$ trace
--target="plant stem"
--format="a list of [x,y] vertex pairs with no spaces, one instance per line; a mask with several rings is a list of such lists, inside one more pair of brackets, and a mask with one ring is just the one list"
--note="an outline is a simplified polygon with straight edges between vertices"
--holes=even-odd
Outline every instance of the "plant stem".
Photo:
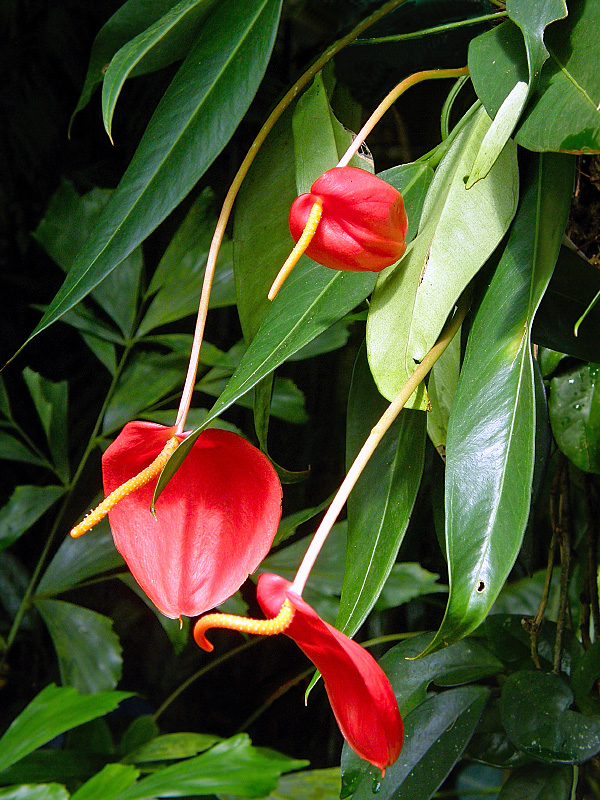
[[381,102],[367,120],[350,146],[340,160],[337,166],[342,167],[347,166],[351,159],[358,151],[366,138],[390,107],[406,90],[415,85],[426,80],[459,77],[468,75],[468,67],[452,69],[436,69],[420,71],[408,77],[395,86]]
[[361,45],[404,41],[421,37],[432,34],[446,32],[458,28],[489,21],[498,20],[507,17],[509,13],[501,11],[467,19],[432,27],[418,31],[373,38],[364,38],[354,42],[354,46]]
[[179,434],[183,432],[192,397],[208,309],[209,299],[216,266],[217,257],[234,202],[243,181],[256,155],[280,116],[301,91],[310,81],[338,52],[355,39],[365,30],[406,0],[389,0],[380,9],[364,20],[347,35],[330,46],[295,83],[270,114],[249,149],[232,182],[224,201],[216,226],[208,254],[188,369],[177,415],[175,433]]
[[376,424],[356,457],[318,528],[298,570],[289,590],[301,595],[310,572],[328,535],[365,466],[381,440],[410,397],[442,354],[460,327],[469,306],[470,297],[465,292],[453,316],[446,324],[436,343],[425,356]]

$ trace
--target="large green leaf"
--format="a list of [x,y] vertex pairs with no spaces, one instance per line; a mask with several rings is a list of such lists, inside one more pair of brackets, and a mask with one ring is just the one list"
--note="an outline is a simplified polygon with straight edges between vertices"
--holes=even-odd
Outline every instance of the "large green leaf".
[[[181,38],[191,44],[203,18],[214,4],[214,0],[181,0],[156,21],[126,44],[113,56],[104,76],[102,91],[102,106],[105,129],[111,138],[112,120],[116,103],[126,79],[133,73],[138,75],[143,71],[150,71],[150,58],[154,55],[154,63],[160,64],[164,59],[165,50],[176,51]],[[172,55],[170,60],[177,60]],[[152,53],[158,48],[159,52]]]
[[[339,766],[325,769],[311,770],[305,770],[281,777],[275,790],[267,796],[266,800],[339,800],[340,782],[340,771]],[[219,800],[230,800],[236,795],[220,795]]]
[[511,772],[498,795],[496,800],[570,800],[573,796],[572,792],[574,780],[573,769],[568,767],[551,765],[530,764]]
[[58,319],[84,297],[132,251],[170,212],[191,189],[226,144],[249,105],[266,68],[278,23],[281,0],[222,0],[204,26],[194,46],[156,109],[131,163],[109,202],[96,229],[78,255],[63,285],[32,334],[30,339]]
[[42,576],[35,597],[39,599],[64,592],[76,586],[81,582],[97,575],[123,566],[124,562],[114,545],[107,518],[105,518],[90,532],[83,537],[75,539],[67,535]]
[[464,637],[482,622],[504,583],[518,553],[529,514],[535,455],[535,384],[530,342],[531,323],[554,267],[568,213],[573,183],[573,157],[543,154],[532,159],[528,182],[501,260],[474,320],[451,414],[448,433],[446,483],[446,548],[450,580],[450,595],[442,626],[427,651]]
[[[513,217],[518,199],[518,176],[515,144],[509,142],[486,177],[467,190],[464,182],[491,121],[481,107],[461,130],[438,167],[425,200],[418,234],[398,264],[380,273],[373,296],[367,324],[367,344],[369,361],[378,389],[388,400],[392,400],[436,340],[446,319],[463,290],[498,245]],[[418,396],[415,404],[422,406]]]
[[64,486],[48,486],[42,487],[29,485],[16,487],[8,502],[0,509],[0,551],[11,545],[15,541],[33,525],[65,492]]
[[11,724],[0,740],[0,771],[4,770],[60,734],[68,730],[114,710],[120,701],[132,695],[126,692],[104,692],[93,695],[81,695],[71,687],[58,687],[51,684],[40,692]]
[[84,607],[53,599],[38,600],[36,605],[51,635],[57,655],[63,684],[72,686],[82,693],[96,693],[115,688],[121,676],[122,662],[120,642],[112,627],[112,619]]
[[132,785],[139,776],[139,771],[132,766],[121,764],[107,764],[103,769],[78,788],[76,792],[71,796],[71,800],[106,800],[112,800]]
[[[424,462],[426,431],[425,415],[404,408],[386,433],[361,475],[348,500],[348,545],[340,610],[335,626],[351,636],[356,632],[377,600],[395,561],[407,528],[421,480]],[[378,392],[368,367],[364,345],[356,360],[348,403],[346,449],[347,467],[351,464],[370,432],[388,405]]]
[[[146,296],[154,296],[137,332],[138,337],[154,329],[192,314],[197,311],[207,257],[216,221],[214,194],[210,189],[205,189],[195,201],[165,251],[154,273]],[[210,300],[210,308],[235,304],[235,291],[231,258],[231,244],[226,241],[221,248],[216,268]]]
[[140,765],[144,765],[148,763],[182,759],[189,758],[207,750],[220,741],[220,737],[208,734],[182,732],[157,736],[150,741],[142,745],[126,756],[124,761]]
[[503,723],[510,738],[516,746],[537,760],[550,763],[578,763],[588,760],[600,750],[600,715],[586,716],[569,709],[574,700],[573,692],[559,676],[538,671],[523,671],[512,674],[503,686],[501,703]]
[[69,792],[64,787],[59,784],[23,784],[4,789],[0,789],[0,800],[67,800],[70,796]]
[[[496,113],[494,120],[485,136],[476,158],[467,184],[467,188],[486,175],[511,135],[531,94],[544,63],[550,55],[544,43],[544,30],[551,23],[568,15],[565,0],[545,0],[533,3],[528,0],[508,0],[507,9],[509,16],[521,29],[525,43],[528,66],[528,81],[518,81],[509,93]],[[496,71],[489,73],[488,80],[497,81]]]
[[367,768],[353,795],[353,800],[371,800],[374,793],[383,800],[428,800],[447,776],[457,761],[473,733],[489,696],[489,689],[477,686],[469,686],[446,691],[431,697],[412,711],[404,720],[405,736],[403,748],[400,758],[386,770],[385,778],[381,778],[377,769],[373,767]]
[[[370,294],[375,282],[375,274],[338,271],[328,269],[304,257],[295,268],[270,306],[263,321],[226,388],[207,416],[202,426],[194,430],[178,448],[160,477],[155,494],[156,499],[204,428],[281,364],[350,312]],[[430,180],[431,169],[422,165],[412,164],[381,173],[383,177],[401,191],[404,187],[404,200],[409,218],[418,219],[423,201],[424,189]]]
[[263,797],[275,788],[280,774],[305,766],[308,762],[293,760],[272,752],[253,747],[247,735],[242,733],[216,745],[201,755],[163,769],[142,779],[118,795],[114,800],[141,800],[152,796],[171,797],[194,795],[209,795],[228,792],[244,797]]
[[[543,40],[550,55],[543,66],[530,100],[516,129],[515,140],[524,147],[537,151],[594,152],[600,150],[600,75],[597,66],[600,56],[600,39],[596,34],[600,24],[600,8],[597,3],[583,0],[569,0],[568,5],[569,16],[549,26]],[[469,68],[475,89],[490,115],[494,116],[517,82],[528,79],[527,49],[521,32],[515,23],[508,21],[473,40],[469,53]],[[530,9],[540,6],[544,11],[549,3],[528,3],[524,0],[523,5],[526,16],[536,13]]]
[[549,411],[553,434],[560,449],[578,468],[586,472],[600,473],[600,364],[583,364],[552,378],[550,385]]

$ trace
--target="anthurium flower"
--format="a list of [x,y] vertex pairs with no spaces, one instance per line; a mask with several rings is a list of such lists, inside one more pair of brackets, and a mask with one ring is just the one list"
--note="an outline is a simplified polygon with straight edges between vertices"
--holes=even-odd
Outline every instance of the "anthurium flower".
[[186,438],[184,433],[173,440],[175,429],[148,422],[135,421],[128,424],[104,453],[102,465],[105,492],[108,496],[132,478],[138,484],[108,511],[115,544],[140,586],[163,614],[169,617],[196,616],[222,602],[233,594],[267,554],[277,529],[281,512],[281,484],[271,464],[261,452],[239,435],[219,429],[209,429],[201,433],[180,467],[157,500],[155,517],[150,509],[159,469],[148,483],[139,477],[157,458],[169,441]]
[[212,614],[199,620],[194,629],[194,638],[199,646],[207,650],[213,650],[204,633],[210,627],[225,627],[265,635],[283,632],[294,640],[321,673],[330,702],[340,730],[350,746],[361,757],[379,768],[382,772],[398,758],[402,746],[403,727],[397,703],[388,678],[370,654],[358,644],[328,624],[296,593],[290,590],[291,583],[276,575],[265,573],[258,578],[257,597],[263,612],[272,619],[265,621],[252,620],[220,614]]

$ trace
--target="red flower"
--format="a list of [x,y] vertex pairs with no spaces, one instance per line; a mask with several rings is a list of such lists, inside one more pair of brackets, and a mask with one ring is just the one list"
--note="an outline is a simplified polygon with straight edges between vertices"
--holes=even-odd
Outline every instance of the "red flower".
[[276,575],[265,573],[258,578],[257,597],[264,613],[271,617],[276,616],[287,598],[295,610],[291,623],[284,631],[297,644],[321,672],[333,711],[341,731],[350,746],[361,757],[379,768],[382,772],[398,758],[402,746],[403,726],[394,693],[386,675],[369,653],[358,644],[321,619],[313,609],[297,594],[290,591],[291,583]]
[[302,234],[314,203],[322,204],[322,215],[312,239],[306,250],[307,255],[322,265],[339,270],[364,271],[379,271],[396,262],[404,253],[406,246],[405,238],[408,224],[402,197],[398,191],[388,183],[364,170],[352,167],[336,167],[326,172],[313,183],[310,193],[303,194],[296,198],[290,210],[289,223],[291,233],[296,243]]
[[[235,592],[268,552],[277,529],[281,512],[281,486],[277,475],[266,457],[242,437],[219,429],[208,429],[202,433],[157,501],[155,518],[150,509],[156,478],[122,498],[108,513],[115,543],[137,582],[162,613],[169,617],[196,616],[222,602]],[[105,453],[102,462],[105,491],[107,495],[146,468],[161,452],[176,430],[148,422],[128,423]]]

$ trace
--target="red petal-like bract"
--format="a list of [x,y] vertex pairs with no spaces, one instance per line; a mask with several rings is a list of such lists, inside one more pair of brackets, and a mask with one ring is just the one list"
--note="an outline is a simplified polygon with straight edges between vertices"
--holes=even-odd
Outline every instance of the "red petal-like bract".
[[289,225],[293,238],[297,242],[303,231],[314,202],[320,202],[324,210],[315,234],[306,251],[308,256],[322,265],[339,270],[362,271],[379,271],[399,260],[406,248],[405,238],[408,224],[401,194],[388,183],[364,170],[352,167],[336,167],[326,172],[313,183],[310,193],[303,194],[296,198],[290,210]]
[[387,677],[374,659],[365,649],[321,619],[315,611],[298,595],[290,591],[291,583],[276,575],[265,573],[258,578],[257,597],[263,611],[270,618],[278,613],[285,599],[289,599],[295,609],[295,614],[285,634],[291,637],[321,672],[331,705],[340,729],[347,742],[358,755],[379,768],[382,772],[398,758],[402,746],[403,726],[394,693]]
[[[156,479],[121,500],[108,514],[115,544],[140,586],[164,615],[173,618],[198,615],[222,602],[234,593],[269,551],[280,520],[282,491],[278,477],[267,458],[241,436],[221,429],[208,429],[201,434],[156,503],[156,518],[150,510]],[[153,462],[175,430],[149,422],[128,423],[105,453],[102,462],[106,495]]]

